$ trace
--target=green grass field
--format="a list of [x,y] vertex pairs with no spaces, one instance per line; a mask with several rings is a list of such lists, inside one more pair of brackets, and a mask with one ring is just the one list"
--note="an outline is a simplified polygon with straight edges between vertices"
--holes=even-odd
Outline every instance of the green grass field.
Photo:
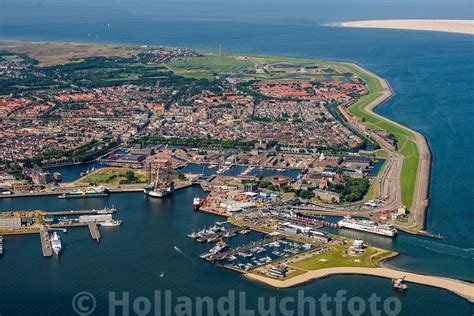
[[384,130],[389,132],[397,138],[398,150],[404,157],[400,178],[402,203],[410,209],[412,205],[419,159],[418,148],[414,142],[415,136],[412,132],[406,129],[379,118],[366,111],[365,108],[369,103],[373,101],[382,94],[382,86],[376,78],[367,73],[361,71],[357,68],[351,65],[346,66],[352,72],[356,74],[367,82],[369,89],[369,94],[363,97],[349,108],[349,112],[354,115],[364,119],[373,130]]
[[[213,79],[217,74],[236,75],[244,75],[244,71],[258,64],[283,64],[287,63],[291,66],[300,65],[310,65],[327,66],[340,69],[346,69],[337,63],[323,62],[323,61],[283,57],[230,54],[225,54],[220,57],[214,53],[205,52],[203,57],[194,57],[170,62],[165,65],[168,69],[179,75],[199,79],[203,78],[208,79]],[[307,74],[294,74],[290,75],[283,73],[257,74],[251,76],[263,80],[324,80],[325,76],[329,76],[331,80],[342,81],[347,81],[351,76],[347,74],[335,73]]]
[[370,247],[366,249],[363,254],[355,256],[351,256],[346,253],[348,246],[343,246],[339,245],[334,247],[331,251],[320,254],[297,262],[291,264],[291,266],[305,270],[314,270],[338,267],[378,267],[381,259],[392,254],[392,251],[386,251]]
[[84,183],[105,184],[116,185],[121,184],[121,181],[126,179],[126,175],[125,175],[127,171],[132,171],[137,178],[139,179],[139,183],[146,183],[146,178],[144,174],[132,169],[120,168],[102,168],[86,176],[79,179],[79,182]]

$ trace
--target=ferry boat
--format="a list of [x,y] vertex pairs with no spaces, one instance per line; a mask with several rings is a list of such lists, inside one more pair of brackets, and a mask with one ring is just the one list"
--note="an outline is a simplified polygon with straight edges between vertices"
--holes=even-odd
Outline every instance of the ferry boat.
[[363,231],[376,234],[390,237],[394,237],[397,232],[396,228],[389,224],[380,224],[367,220],[358,220],[350,216],[346,216],[337,223],[340,227]]
[[198,211],[203,204],[204,202],[206,200],[198,197],[195,197],[193,200],[193,209],[194,211]]
[[59,236],[56,232],[54,232],[51,239],[51,245],[53,252],[57,255],[59,255],[62,249],[62,245],[61,240]]
[[89,187],[88,189],[84,190],[71,191],[67,193],[62,194],[57,197],[60,199],[64,199],[83,198],[104,197],[108,196],[109,194],[109,189],[103,186],[95,186],[93,187]]
[[120,226],[122,224],[122,220],[117,220],[114,219],[110,220],[100,223],[101,226],[107,227],[116,226]]

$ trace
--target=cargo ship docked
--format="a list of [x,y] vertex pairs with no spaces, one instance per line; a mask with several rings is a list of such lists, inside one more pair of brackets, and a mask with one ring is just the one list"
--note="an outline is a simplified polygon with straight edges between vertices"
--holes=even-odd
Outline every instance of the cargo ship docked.
[[338,222],[338,225],[343,228],[347,228],[362,231],[376,234],[390,237],[394,237],[397,232],[396,228],[389,224],[380,224],[367,220],[358,220],[349,216],[345,216],[343,219]]
[[64,199],[83,198],[104,197],[108,196],[109,194],[109,189],[103,186],[96,186],[94,187],[89,187],[88,189],[84,190],[71,191],[67,193],[62,194],[57,197],[60,199]]

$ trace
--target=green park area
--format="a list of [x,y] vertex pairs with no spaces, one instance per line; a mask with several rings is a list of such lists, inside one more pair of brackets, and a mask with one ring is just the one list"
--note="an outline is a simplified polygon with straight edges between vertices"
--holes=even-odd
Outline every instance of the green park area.
[[380,262],[385,259],[389,258],[397,254],[395,252],[369,246],[362,252],[364,253],[353,255],[348,254],[349,244],[339,245],[341,244],[331,246],[330,250],[320,253],[314,253],[308,252],[302,255],[303,259],[298,259],[299,255],[280,260],[271,265],[276,265],[281,264],[287,267],[288,271],[285,277],[273,277],[266,274],[265,271],[269,266],[258,268],[251,271],[251,273],[262,275],[271,278],[281,280],[286,280],[308,272],[322,269],[333,268],[351,267],[372,268],[380,267]]
[[107,184],[112,185],[129,184],[144,183],[146,182],[146,178],[144,174],[135,170],[131,169],[121,168],[102,168],[91,173],[77,180],[82,183],[95,184]]
[[320,254],[312,256],[297,262],[291,263],[291,266],[299,269],[308,270],[314,270],[339,267],[366,267],[368,268],[379,267],[379,263],[382,259],[390,256],[394,254],[393,252],[368,246],[362,254],[356,255],[350,255],[347,253],[348,245],[337,245],[332,247],[330,251],[324,252]]
[[401,187],[401,197],[403,204],[410,208],[412,205],[417,173],[419,158],[418,148],[415,142],[415,136],[410,130],[406,129],[374,115],[366,110],[366,106],[375,100],[383,94],[383,89],[377,78],[367,73],[352,65],[347,65],[348,69],[363,79],[368,85],[369,89],[369,93],[360,99],[349,108],[350,113],[364,120],[372,130],[384,130],[390,133],[396,138],[397,144],[397,151],[404,157],[403,162],[400,179]]

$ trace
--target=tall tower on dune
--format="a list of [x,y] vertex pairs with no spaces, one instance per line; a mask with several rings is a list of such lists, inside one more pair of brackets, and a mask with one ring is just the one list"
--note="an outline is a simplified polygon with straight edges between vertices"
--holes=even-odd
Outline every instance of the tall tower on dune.
[[218,56],[221,57],[222,57],[222,44],[219,44]]

